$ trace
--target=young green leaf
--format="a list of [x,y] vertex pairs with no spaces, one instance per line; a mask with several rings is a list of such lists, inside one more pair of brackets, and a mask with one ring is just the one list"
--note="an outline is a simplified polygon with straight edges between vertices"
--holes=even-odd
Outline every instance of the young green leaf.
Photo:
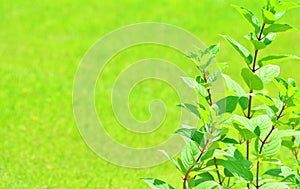
[[248,9],[247,8],[234,5],[232,5],[250,24],[254,27],[255,31],[255,33],[259,33],[260,29],[260,26],[259,19]]
[[264,94],[260,93],[255,93],[254,98],[258,99],[259,100],[265,104],[266,105],[270,107],[276,106],[275,105],[275,103],[272,98]]
[[202,57],[201,57],[197,54],[193,52],[188,52],[190,53],[186,56],[189,58],[198,63],[200,62]]
[[200,114],[197,107],[191,104],[186,103],[182,103],[178,105],[177,106],[185,108],[187,110],[195,115],[199,118],[200,118]]
[[231,174],[240,179],[242,179],[249,183],[251,183],[253,180],[253,175],[251,171],[250,172],[249,167],[245,166],[245,164],[238,160],[228,160],[218,159],[217,162],[217,164],[222,166],[228,170]]
[[270,82],[272,78],[277,77],[279,76],[280,72],[280,67],[276,65],[268,65],[261,67],[257,72],[257,76],[262,80],[263,84],[266,84]]
[[267,45],[262,41],[255,40],[251,40],[252,43],[256,50],[260,50],[266,48]]
[[172,157],[164,150],[157,150],[160,152],[168,158],[173,164],[177,169],[183,173],[185,171],[181,170],[181,169],[180,165],[175,161],[176,160],[172,158],[174,157]]
[[207,181],[213,181],[214,179],[213,175],[212,175],[208,172],[203,172],[205,173],[201,173],[197,175],[197,176],[202,178],[195,180],[195,186],[199,185],[199,184],[204,182]]
[[271,12],[265,9],[263,9],[263,17],[264,23],[269,24],[273,24],[277,19],[275,15]]
[[259,128],[260,133],[260,137],[265,138],[270,131],[272,127],[272,122],[270,118],[266,115],[260,115],[256,117],[252,119],[251,118],[251,122],[254,126]]
[[211,74],[211,75],[208,76],[207,81],[210,85],[211,84],[217,80],[218,78],[223,72],[226,68],[226,67],[219,69]]
[[266,36],[261,40],[266,46],[271,44],[276,38],[276,33],[273,33],[269,34]]
[[157,179],[151,178],[142,178],[143,181],[148,184],[148,186],[152,189],[176,189],[163,181]]
[[288,83],[284,80],[278,77],[277,77],[273,79],[272,79],[274,83],[278,88],[283,95],[286,96],[287,91],[288,87]]
[[297,144],[290,140],[282,140],[282,146],[283,146],[293,151],[297,148]]
[[[267,143],[263,146],[262,153],[262,155],[268,157],[272,157],[278,154],[280,150],[281,146],[281,140],[282,139],[278,138],[277,133],[278,130],[276,128],[272,133],[268,139]],[[257,152],[259,152],[259,148],[260,150],[262,144],[261,143],[260,141],[256,140],[256,148]]]
[[281,177],[281,169],[277,168],[273,169],[270,169],[263,174],[268,175],[276,177]]
[[196,129],[194,128],[182,128],[178,129],[175,133],[188,138],[198,143],[199,144],[201,144],[204,134]]
[[207,182],[203,182],[192,188],[193,189],[221,189],[220,185],[216,182],[214,181],[205,181]]
[[257,39],[257,36],[251,32],[244,37],[249,40],[253,45],[256,50],[264,49],[268,44],[263,41]]
[[289,186],[283,183],[272,183],[270,184],[266,184],[260,187],[260,189],[290,189]]
[[298,8],[299,6],[297,3],[293,2],[281,2],[280,4],[275,7],[275,11],[278,12],[283,12],[289,10],[289,9]]
[[215,55],[219,53],[220,49],[220,44],[218,43],[219,44],[209,46],[204,52],[204,54],[210,54]]
[[248,65],[252,63],[253,59],[253,57],[249,51],[243,46],[235,40],[232,38],[226,35],[222,35],[234,48],[244,59],[245,61]]
[[263,34],[266,35],[270,33],[274,33],[283,32],[287,31],[293,28],[293,27],[287,24],[273,24],[271,25],[264,30]]
[[225,113],[232,113],[236,108],[237,104],[239,100],[239,97],[237,96],[228,96],[222,99],[217,102],[216,103],[219,109],[219,115]]
[[298,56],[292,55],[280,55],[278,56],[268,56],[263,58],[258,61],[259,66],[262,66],[266,64],[272,63],[276,63],[281,62],[285,60],[291,59],[295,59],[300,60],[300,58]]
[[181,160],[183,167],[184,165],[185,170],[187,170],[195,163],[197,158],[199,155],[200,151],[198,147],[195,143],[191,141],[185,146],[181,154]]
[[228,76],[229,75],[222,74],[223,77],[225,81],[226,85],[228,89],[228,90],[236,92],[238,96],[246,96],[247,93],[244,90],[239,84]]
[[263,83],[261,79],[251,71],[249,69],[245,68],[243,68],[241,74],[245,82],[251,90],[262,90],[263,88]]
[[248,108],[249,101],[248,97],[245,97],[243,96],[239,98],[239,104],[242,109],[245,110]]
[[280,138],[294,136],[300,136],[300,131],[290,130],[282,130],[278,131],[277,137]]
[[237,115],[233,115],[235,116],[232,116],[232,120],[236,122],[245,127],[245,128],[253,133],[255,128],[255,124],[254,126],[251,121],[247,118],[242,116]]
[[239,144],[239,142],[232,138],[225,138],[221,141],[228,144]]
[[199,92],[201,96],[205,97],[209,96],[208,95],[206,88],[200,84],[194,79],[189,77],[182,77],[183,81],[191,88],[195,89]]

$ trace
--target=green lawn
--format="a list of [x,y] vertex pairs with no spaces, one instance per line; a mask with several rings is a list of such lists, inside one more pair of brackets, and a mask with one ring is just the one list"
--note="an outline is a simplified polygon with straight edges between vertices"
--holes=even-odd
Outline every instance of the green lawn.
[[[146,169],[135,169],[120,167],[101,159],[89,149],[82,139],[75,123],[72,106],[72,94],[73,80],[77,69],[84,54],[94,42],[109,32],[129,24],[154,21],[171,24],[184,28],[199,37],[205,44],[221,43],[221,53],[217,60],[228,62],[232,69],[225,71],[235,79],[240,79],[240,68],[244,66],[240,57],[218,34],[229,34],[240,41],[251,28],[229,4],[245,5],[258,14],[262,1],[258,0],[250,1],[242,0],[217,0],[185,1],[181,0],[171,1],[167,0],[142,2],[137,0],[115,1],[92,0],[88,2],[68,0],[55,1],[3,0],[0,3],[0,140],[0,188],[9,189],[26,188],[31,189],[74,188],[116,188],[129,189],[146,188],[146,185],[138,178],[147,177],[156,177],[169,182],[174,186],[180,187],[180,176],[170,163]],[[195,72],[194,65],[182,55],[173,50],[153,45],[145,45],[127,50],[113,59],[97,84],[97,89],[105,89],[100,92],[96,92],[96,109],[106,118],[102,121],[109,134],[118,141],[132,147],[146,147],[165,141],[176,128],[179,122],[180,109],[175,107],[179,100],[175,92],[165,84],[145,81],[136,87],[130,96],[129,102],[133,115],[140,120],[147,120],[150,115],[147,107],[153,98],[160,98],[164,100],[169,113],[162,128],[156,133],[142,135],[129,132],[120,126],[112,114],[112,110],[108,100],[112,85],[119,72],[134,61],[148,57],[162,58],[175,63],[193,76]],[[299,31],[280,35],[271,47],[260,54],[295,54],[300,56],[300,36]],[[287,61],[282,64],[282,75],[293,77],[300,83],[300,62]],[[292,10],[282,19],[300,30],[299,10]]]

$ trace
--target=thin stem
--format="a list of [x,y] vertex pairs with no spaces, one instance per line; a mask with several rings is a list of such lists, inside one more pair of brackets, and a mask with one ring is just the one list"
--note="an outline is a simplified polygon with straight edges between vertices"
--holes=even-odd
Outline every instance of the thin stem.
[[249,160],[249,154],[250,148],[249,150],[250,144],[251,141],[249,140],[245,141],[247,142],[247,148],[246,146],[247,150],[246,148],[247,152],[246,155],[246,159]]
[[214,163],[217,170],[217,174],[219,182],[219,183],[222,187],[222,180],[219,172],[217,162],[217,160],[214,156]]
[[[209,104],[211,107],[213,103],[212,100],[212,96],[210,88],[208,88],[206,89],[208,94],[209,100]],[[203,75],[203,78],[206,83],[208,83],[208,82],[207,78],[205,74],[205,70],[202,71]]]
[[255,66],[256,67],[257,58],[258,56],[258,50],[255,50],[254,60],[253,61],[253,65],[251,70],[254,74],[256,70]]
[[[263,148],[265,145],[265,144],[269,143],[267,141],[275,129],[276,128],[274,124],[271,129],[265,138],[262,142],[259,152],[259,156],[260,155],[262,154]],[[257,163],[256,178],[256,188],[259,189],[260,187],[259,182],[258,184],[259,172],[260,166],[260,162],[258,159]],[[286,106],[284,103],[280,112],[276,117],[276,120],[279,120],[282,116],[284,109],[285,111]]]
[[259,185],[259,171],[260,165],[260,161],[258,161],[257,164],[256,177],[256,188],[257,188],[261,187]]
[[263,32],[264,29],[266,24],[264,22],[263,24],[258,38],[259,41],[263,39],[262,37],[264,36],[262,36]]
[[[253,91],[254,92],[252,88],[249,93],[249,98],[248,107],[247,118],[250,119],[252,118],[251,111],[253,98],[252,93],[253,95]],[[250,70],[254,73],[257,71],[256,66],[258,54],[258,49],[256,49],[254,55],[253,63],[252,68],[249,66],[248,66]],[[250,157],[249,158],[250,150],[250,146],[251,140],[247,140],[246,145],[246,157],[248,161]],[[263,36],[263,31],[265,27],[265,23],[264,23],[261,28],[259,35],[257,39],[259,40],[257,41],[261,41]],[[250,189],[250,184],[247,184],[247,188]]]
[[[187,181],[190,173],[195,166],[196,165],[192,165],[187,171],[183,178],[184,182],[183,180],[183,189],[187,189]],[[197,159],[196,160],[197,164],[198,163],[203,155],[206,151],[206,148],[209,142],[209,140],[206,140],[205,144],[204,144],[203,148],[200,153]],[[209,102],[208,102],[211,107],[213,103],[212,99],[212,96],[210,88],[207,88],[207,92],[209,97]],[[205,73],[205,70],[202,70],[203,75],[203,79],[207,84],[208,82],[208,80]]]
[[[190,173],[195,166],[195,164],[191,166],[187,171],[183,178],[184,182],[183,180],[183,189],[187,189],[187,185],[186,183],[188,179]],[[206,140],[206,141],[202,150],[201,150],[199,155],[197,159],[196,158],[196,162],[199,162],[201,158],[206,151],[206,148],[209,142],[209,140]]]
[[232,177],[228,177],[228,180],[227,187],[231,186],[230,185],[230,178]]

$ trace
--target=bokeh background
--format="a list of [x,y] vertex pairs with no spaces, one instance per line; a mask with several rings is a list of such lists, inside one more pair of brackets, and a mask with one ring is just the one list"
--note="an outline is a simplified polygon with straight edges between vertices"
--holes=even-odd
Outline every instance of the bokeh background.
[[[103,160],[91,151],[82,139],[75,123],[72,107],[72,90],[75,73],[85,52],[101,37],[114,30],[127,25],[142,22],[162,22],[181,27],[193,33],[206,44],[221,43],[221,53],[216,60],[229,63],[229,68],[225,72],[240,81],[240,68],[245,66],[240,57],[218,34],[229,34],[250,49],[253,47],[242,38],[252,28],[229,4],[236,4],[248,7],[260,17],[260,8],[263,4],[262,0],[212,0],[140,1],[136,0],[114,1],[92,0],[88,1],[70,0],[53,1],[1,0],[0,5],[0,188],[31,188],[47,189],[58,188],[119,188],[126,189],[147,188],[139,178],[146,177],[156,177],[166,181],[179,188],[181,180],[180,176],[171,163],[165,163],[159,166],[145,169],[136,169],[120,167]],[[160,58],[165,59],[179,66],[191,76],[195,76],[196,70],[192,62],[176,51],[165,47],[153,45],[142,45],[127,50],[112,59],[105,69],[97,84],[95,96],[97,110],[101,110],[101,116],[105,117],[103,123],[108,133],[119,142],[132,147],[146,147],[165,141],[177,127],[181,110],[174,106],[180,102],[176,92],[165,83],[149,81],[142,82],[133,90],[128,100],[133,115],[139,120],[147,120],[150,116],[148,105],[155,97],[164,100],[168,112],[164,125],[156,132],[143,135],[129,132],[118,124],[108,100],[115,79],[120,71],[136,61],[145,58]],[[279,35],[271,47],[261,52],[260,56],[271,54],[294,54],[300,56],[300,33],[296,31]],[[282,77],[293,77],[300,83],[300,62],[290,60],[280,63],[281,67]],[[288,12],[281,22],[286,22],[300,30],[299,9]],[[268,89],[274,89],[271,84]]]

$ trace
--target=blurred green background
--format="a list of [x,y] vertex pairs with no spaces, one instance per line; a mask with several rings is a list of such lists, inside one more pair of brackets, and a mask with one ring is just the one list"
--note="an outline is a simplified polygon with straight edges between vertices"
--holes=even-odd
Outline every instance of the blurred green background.
[[[181,27],[193,33],[206,44],[221,43],[221,51],[218,61],[222,62],[227,61],[231,67],[225,72],[240,81],[240,69],[244,64],[239,56],[218,34],[228,34],[240,41],[247,47],[252,47],[242,38],[251,28],[229,4],[243,5],[249,8],[259,16],[263,0],[212,0],[140,1],[136,0],[114,1],[83,1],[65,0],[57,1],[1,0],[0,6],[0,188],[10,189],[21,188],[48,188],[123,188],[147,188],[139,178],[146,177],[157,177],[170,183],[176,187],[180,187],[180,176],[170,163],[147,169],[133,169],[116,166],[101,159],[90,150],[82,139],[78,131],[74,120],[72,108],[72,92],[73,80],[81,59],[87,50],[100,38],[111,31],[130,24],[153,21],[171,24]],[[144,136],[128,132],[118,124],[112,114],[108,98],[118,72],[135,61],[143,58],[152,57],[165,59],[178,65],[193,77],[195,73],[194,65],[182,55],[173,50],[153,45],[144,45],[127,50],[113,59],[104,72],[104,76],[97,85],[97,89],[102,88],[106,90],[102,93],[96,91],[96,106],[98,110],[104,107],[108,110],[101,113],[106,118],[103,122],[108,132],[117,140],[129,146],[146,147],[159,143],[167,139],[176,128],[179,121],[180,110],[174,106],[180,102],[175,92],[167,84],[146,81],[135,87],[129,99],[132,113],[138,120],[145,120],[149,118],[148,106],[152,99],[160,98],[166,102],[169,117],[164,123],[164,127],[157,133],[152,133]],[[259,55],[268,54],[294,54],[300,56],[300,32],[292,32],[280,35],[270,48],[262,51]],[[280,63],[283,77],[293,77],[300,83],[299,69],[300,62],[292,61]],[[300,30],[299,10],[291,10],[281,21],[285,21]]]

